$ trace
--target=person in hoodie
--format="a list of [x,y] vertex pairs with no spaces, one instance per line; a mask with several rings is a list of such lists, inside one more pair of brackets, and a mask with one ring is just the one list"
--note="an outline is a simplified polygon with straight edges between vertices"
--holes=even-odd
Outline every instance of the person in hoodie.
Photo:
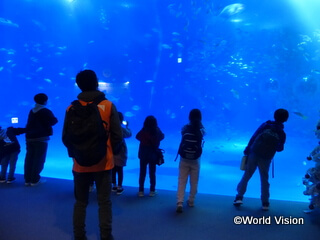
[[[96,100],[100,100],[98,107],[102,120],[108,124],[107,128],[108,128],[109,135],[106,147],[106,156],[101,159],[101,161],[94,165],[87,167],[79,165],[75,158],[73,161],[74,192],[75,200],[73,212],[73,232],[75,240],[87,240],[86,229],[86,211],[89,200],[89,192],[90,186],[94,181],[97,191],[97,199],[99,207],[99,214],[100,240],[113,240],[112,229],[112,207],[110,198],[112,186],[112,171],[114,164],[113,155],[119,153],[121,145],[123,141],[122,130],[117,109],[113,103],[105,98],[105,94],[98,90],[98,79],[95,72],[91,70],[83,70],[78,73],[76,77],[76,83],[82,92],[77,96],[80,104],[85,105]],[[67,133],[64,125],[62,136],[62,140],[66,138]],[[70,105],[67,110],[69,112]]]
[[[248,183],[257,168],[259,169],[261,184],[261,192],[262,210],[269,210],[269,196],[270,198],[269,189],[269,175],[268,175],[270,164],[276,152],[280,152],[283,151],[286,139],[286,135],[284,131],[284,127],[283,123],[288,120],[289,114],[287,110],[283,109],[277,109],[274,113],[274,121],[269,120],[262,124],[255,132],[251,138],[247,146],[244,151],[244,155],[247,156],[246,168],[242,178],[239,183],[237,187],[237,192],[238,192],[234,201],[234,206],[239,206],[243,203],[242,200],[247,188]],[[262,133],[266,132],[267,128],[271,130],[275,133],[276,137],[274,148],[263,154],[259,154],[257,150],[257,140]],[[270,148],[267,146],[261,146],[264,150]]]
[[39,93],[34,96],[35,105],[34,108],[30,110],[28,117],[26,128],[26,152],[24,170],[24,177],[26,186],[37,186],[40,182],[40,175],[43,169],[46,158],[48,143],[53,132],[52,126],[54,126],[58,121],[54,115],[51,110],[46,107],[48,99],[47,95],[43,93]]

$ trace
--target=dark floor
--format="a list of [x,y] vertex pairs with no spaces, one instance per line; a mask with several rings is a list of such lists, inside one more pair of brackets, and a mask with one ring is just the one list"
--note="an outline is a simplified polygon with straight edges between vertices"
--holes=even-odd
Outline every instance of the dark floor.
[[[116,240],[167,240],[175,240],[248,239],[272,239],[276,240],[287,239],[293,240],[308,239],[312,240],[317,239],[320,233],[320,215],[318,211],[308,214],[302,211],[307,208],[307,203],[271,200],[271,209],[267,212],[260,211],[260,200],[247,198],[243,206],[237,210],[232,204],[233,198],[228,196],[198,194],[195,208],[185,207],[183,213],[179,214],[175,213],[175,192],[160,190],[158,195],[152,198],[148,196],[141,198],[136,197],[137,189],[132,187],[126,187],[122,196],[113,195],[113,232]],[[47,178],[45,183],[35,187],[24,187],[22,175],[17,175],[17,182],[10,184],[0,184],[0,214],[1,218],[0,229],[0,240],[72,240],[72,233],[73,181]],[[97,203],[93,192],[88,207],[87,222],[88,240],[98,240]],[[247,216],[252,217],[257,221],[263,221],[267,224],[234,224],[234,220],[238,216],[242,217]],[[292,224],[276,223],[282,218],[290,220]],[[299,221],[299,225],[293,223]]]

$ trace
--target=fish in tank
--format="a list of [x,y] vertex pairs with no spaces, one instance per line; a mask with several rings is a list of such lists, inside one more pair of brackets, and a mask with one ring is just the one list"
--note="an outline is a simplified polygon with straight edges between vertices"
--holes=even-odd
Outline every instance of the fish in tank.
[[[278,108],[286,108],[291,115],[285,126],[287,137],[284,151],[275,155],[275,178],[271,178],[271,198],[296,201],[307,201],[301,179],[310,165],[306,158],[317,142],[314,130],[319,119],[320,67],[320,3],[316,0],[286,1],[271,0],[267,1],[243,0],[239,1],[221,0],[155,0],[149,1],[141,0],[97,1],[81,0],[2,0],[0,11],[0,52],[1,106],[0,126],[25,126],[29,110],[33,107],[33,96],[42,91],[49,96],[48,106],[59,120],[50,141],[45,168],[42,173],[44,177],[72,179],[72,163],[61,140],[62,126],[66,108],[80,92],[75,83],[75,74],[84,69],[92,69],[98,74],[99,87],[124,115],[125,119],[129,123],[134,135],[139,131],[146,116],[154,115],[166,136],[161,145],[165,152],[165,164],[157,169],[157,188],[176,191],[177,185],[178,164],[174,161],[181,137],[181,127],[188,122],[188,112],[193,108],[199,108],[203,115],[203,123],[207,131],[201,162],[199,192],[234,196],[236,185],[242,174],[239,168],[244,149],[255,129],[265,121],[272,119],[274,110]],[[138,153],[138,141],[133,137],[126,140],[129,151],[128,164],[125,169],[124,185],[137,187],[139,167]],[[255,174],[246,196],[259,197],[259,180]],[[22,174],[25,154],[24,136],[19,136],[22,147],[17,166],[17,172]]]

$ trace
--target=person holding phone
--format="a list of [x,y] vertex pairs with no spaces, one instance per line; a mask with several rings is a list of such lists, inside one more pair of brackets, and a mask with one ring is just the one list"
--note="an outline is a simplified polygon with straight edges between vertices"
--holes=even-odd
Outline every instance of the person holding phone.
[[[123,183],[123,167],[126,166],[128,156],[128,152],[126,143],[124,139],[123,140],[120,150],[118,154],[114,155],[114,167],[112,171],[112,181],[113,185],[112,190],[114,193],[115,191],[117,195],[121,195],[122,194],[124,190],[122,185]],[[118,111],[119,119],[122,124],[121,129],[122,127],[123,138],[128,138],[132,136],[132,132],[129,128],[129,123],[126,121],[124,121],[124,117],[122,113]],[[117,180],[117,175],[118,177],[118,183]]]

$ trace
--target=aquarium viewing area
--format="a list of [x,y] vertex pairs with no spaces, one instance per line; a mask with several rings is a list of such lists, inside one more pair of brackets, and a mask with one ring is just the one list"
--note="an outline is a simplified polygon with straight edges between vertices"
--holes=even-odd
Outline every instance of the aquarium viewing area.
[[[262,123],[273,118],[274,111],[279,108],[288,109],[289,117],[284,129],[287,135],[284,151],[277,153],[274,158],[274,179],[270,171],[271,199],[304,202],[308,203],[308,197],[303,194],[305,187],[302,180],[307,170],[314,166],[316,162],[305,159],[320,142],[315,133],[317,124],[320,119],[319,105],[320,87],[320,0],[270,0],[266,1],[248,0],[115,0],[111,1],[101,0],[0,0],[0,54],[1,110],[0,127],[25,127],[29,111],[34,107],[33,96],[38,93],[46,93],[49,98],[47,106],[59,120],[53,128],[54,133],[49,142],[48,151],[42,178],[72,179],[72,159],[68,157],[67,151],[61,140],[63,123],[66,109],[80,92],[75,82],[75,76],[81,70],[90,69],[96,72],[99,80],[99,88],[124,116],[133,134],[131,138],[126,139],[129,156],[124,172],[124,186],[138,187],[139,169],[138,149],[139,143],[135,136],[142,127],[144,119],[149,115],[155,116],[166,138],[161,143],[161,148],[165,150],[165,164],[157,168],[157,189],[177,191],[179,160],[174,161],[181,138],[181,127],[187,123],[190,110],[196,108],[201,109],[205,134],[198,193],[235,196],[237,185],[243,173],[239,168],[243,152],[251,136]],[[246,197],[260,198],[260,179],[257,171],[249,183]],[[16,174],[23,174],[26,149],[24,135],[20,135],[21,152],[17,163]],[[25,184],[18,181],[14,184]]]

